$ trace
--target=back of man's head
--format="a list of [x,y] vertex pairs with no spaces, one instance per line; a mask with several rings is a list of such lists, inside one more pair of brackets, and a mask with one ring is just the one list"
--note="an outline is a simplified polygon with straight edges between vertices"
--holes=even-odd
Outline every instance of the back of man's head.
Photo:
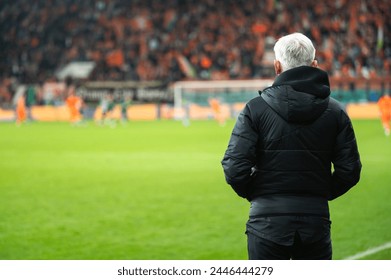
[[276,60],[281,63],[282,71],[285,71],[296,67],[303,66],[312,66],[315,58],[315,49],[310,39],[304,35],[300,33],[292,33],[292,34],[281,37],[276,43],[274,47],[275,56]]

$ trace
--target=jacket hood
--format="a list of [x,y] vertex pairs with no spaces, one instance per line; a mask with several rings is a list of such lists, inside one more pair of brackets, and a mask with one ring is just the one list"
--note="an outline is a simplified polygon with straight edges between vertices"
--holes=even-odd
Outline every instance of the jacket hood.
[[318,68],[307,66],[301,66],[282,72],[275,80],[272,86],[265,89],[259,93],[269,106],[288,122],[301,123],[307,123],[316,120],[326,109],[328,105],[330,94],[330,88],[328,76],[326,72]]

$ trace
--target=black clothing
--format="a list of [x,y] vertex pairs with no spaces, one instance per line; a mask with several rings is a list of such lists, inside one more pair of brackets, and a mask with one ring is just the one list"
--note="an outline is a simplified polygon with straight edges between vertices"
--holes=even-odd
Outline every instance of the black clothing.
[[330,237],[330,234],[326,235],[316,242],[308,244],[303,242],[298,233],[294,237],[294,241],[293,245],[289,246],[279,244],[260,237],[251,233],[247,233],[248,243],[248,256],[250,260],[290,260],[288,259],[297,260],[332,260],[332,245]]
[[[359,181],[361,169],[361,163],[352,124],[343,107],[337,101],[330,97],[330,88],[327,73],[317,68],[306,66],[302,66],[285,71],[276,78],[272,86],[263,90],[259,96],[249,101],[238,117],[222,162],[226,180],[238,195],[251,201],[252,205],[249,222],[257,235],[274,242],[277,233],[260,222],[257,228],[252,222],[255,218],[282,216],[288,216],[285,222],[287,232],[292,241],[297,233],[303,239],[303,234],[292,221],[298,216],[314,217],[320,222],[329,218],[328,201],[345,193]],[[331,231],[326,228],[324,233],[316,235],[314,242],[319,240]],[[273,226],[281,230],[278,220]],[[304,226],[316,230],[310,223]]]
[[[258,244],[258,248],[254,248],[249,243],[249,259],[278,259],[279,255],[283,259],[331,259],[332,255],[330,232],[330,225],[328,203],[322,203],[324,198],[312,197],[304,197],[284,196],[276,198],[270,196],[262,197],[263,196],[252,199],[248,222],[246,226],[246,233],[248,236],[248,242],[253,244]],[[296,208],[301,210],[300,213],[288,213],[287,209]],[[279,252],[278,255],[274,255],[274,249]],[[276,207],[280,207],[278,211],[273,211]]]
[[[254,217],[250,217],[246,226],[246,231],[261,238],[263,238],[284,246],[292,246],[294,243],[295,235],[299,235],[303,243],[311,244],[329,235],[331,222],[328,218],[320,218],[316,216],[311,216],[291,215],[289,216]],[[311,227],[307,226],[311,224]]]
[[[361,165],[355,137],[351,121],[342,107],[337,101],[330,97],[330,90],[327,73],[317,68],[305,66],[300,66],[286,71],[279,75],[271,87],[267,88],[257,97],[248,102],[238,117],[222,162],[223,167],[227,181],[239,195],[250,200],[260,196],[312,196],[324,198],[324,203],[343,194],[358,182],[360,177]],[[258,170],[254,175],[250,176],[253,166]],[[296,208],[290,211],[296,212],[301,210]],[[330,170],[333,162],[334,172]]]

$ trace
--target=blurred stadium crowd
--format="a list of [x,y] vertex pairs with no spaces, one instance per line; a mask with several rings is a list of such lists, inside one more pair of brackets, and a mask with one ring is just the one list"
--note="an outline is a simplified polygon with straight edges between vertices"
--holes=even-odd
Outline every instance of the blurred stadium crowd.
[[145,81],[158,80],[168,82],[186,79],[246,79],[268,77],[272,76],[271,65],[273,58],[272,48],[276,39],[291,32],[299,31],[310,37],[316,45],[318,64],[332,76],[366,77],[390,75],[391,53],[391,7],[388,0],[362,0],[358,1],[338,0],[332,1],[304,0],[228,0],[224,1],[210,0],[64,0],[15,0],[0,2],[0,79],[0,98],[9,98],[11,83],[39,83],[53,78],[55,71],[73,61],[94,61],[96,66],[90,76],[89,80],[128,80]]

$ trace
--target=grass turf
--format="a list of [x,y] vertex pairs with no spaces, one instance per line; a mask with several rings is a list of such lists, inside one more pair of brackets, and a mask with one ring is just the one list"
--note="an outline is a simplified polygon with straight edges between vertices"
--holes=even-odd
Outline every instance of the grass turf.
[[[228,141],[233,125],[233,120],[223,127],[212,121],[192,122],[188,128],[176,121],[156,121],[152,122],[131,122],[125,126],[119,125],[115,128],[90,124],[86,127],[73,127],[66,123],[32,123],[18,127],[10,123],[0,123],[0,259],[133,259],[246,259],[246,239],[244,233],[248,210],[248,202],[236,196],[225,182],[220,162]],[[391,181],[389,171],[391,160],[391,140],[383,135],[379,121],[354,121],[364,168],[361,183],[345,196],[331,202],[332,232],[334,247],[334,259],[342,259],[346,257],[390,241],[391,212],[390,195]],[[376,255],[383,259],[391,259],[390,249]]]

